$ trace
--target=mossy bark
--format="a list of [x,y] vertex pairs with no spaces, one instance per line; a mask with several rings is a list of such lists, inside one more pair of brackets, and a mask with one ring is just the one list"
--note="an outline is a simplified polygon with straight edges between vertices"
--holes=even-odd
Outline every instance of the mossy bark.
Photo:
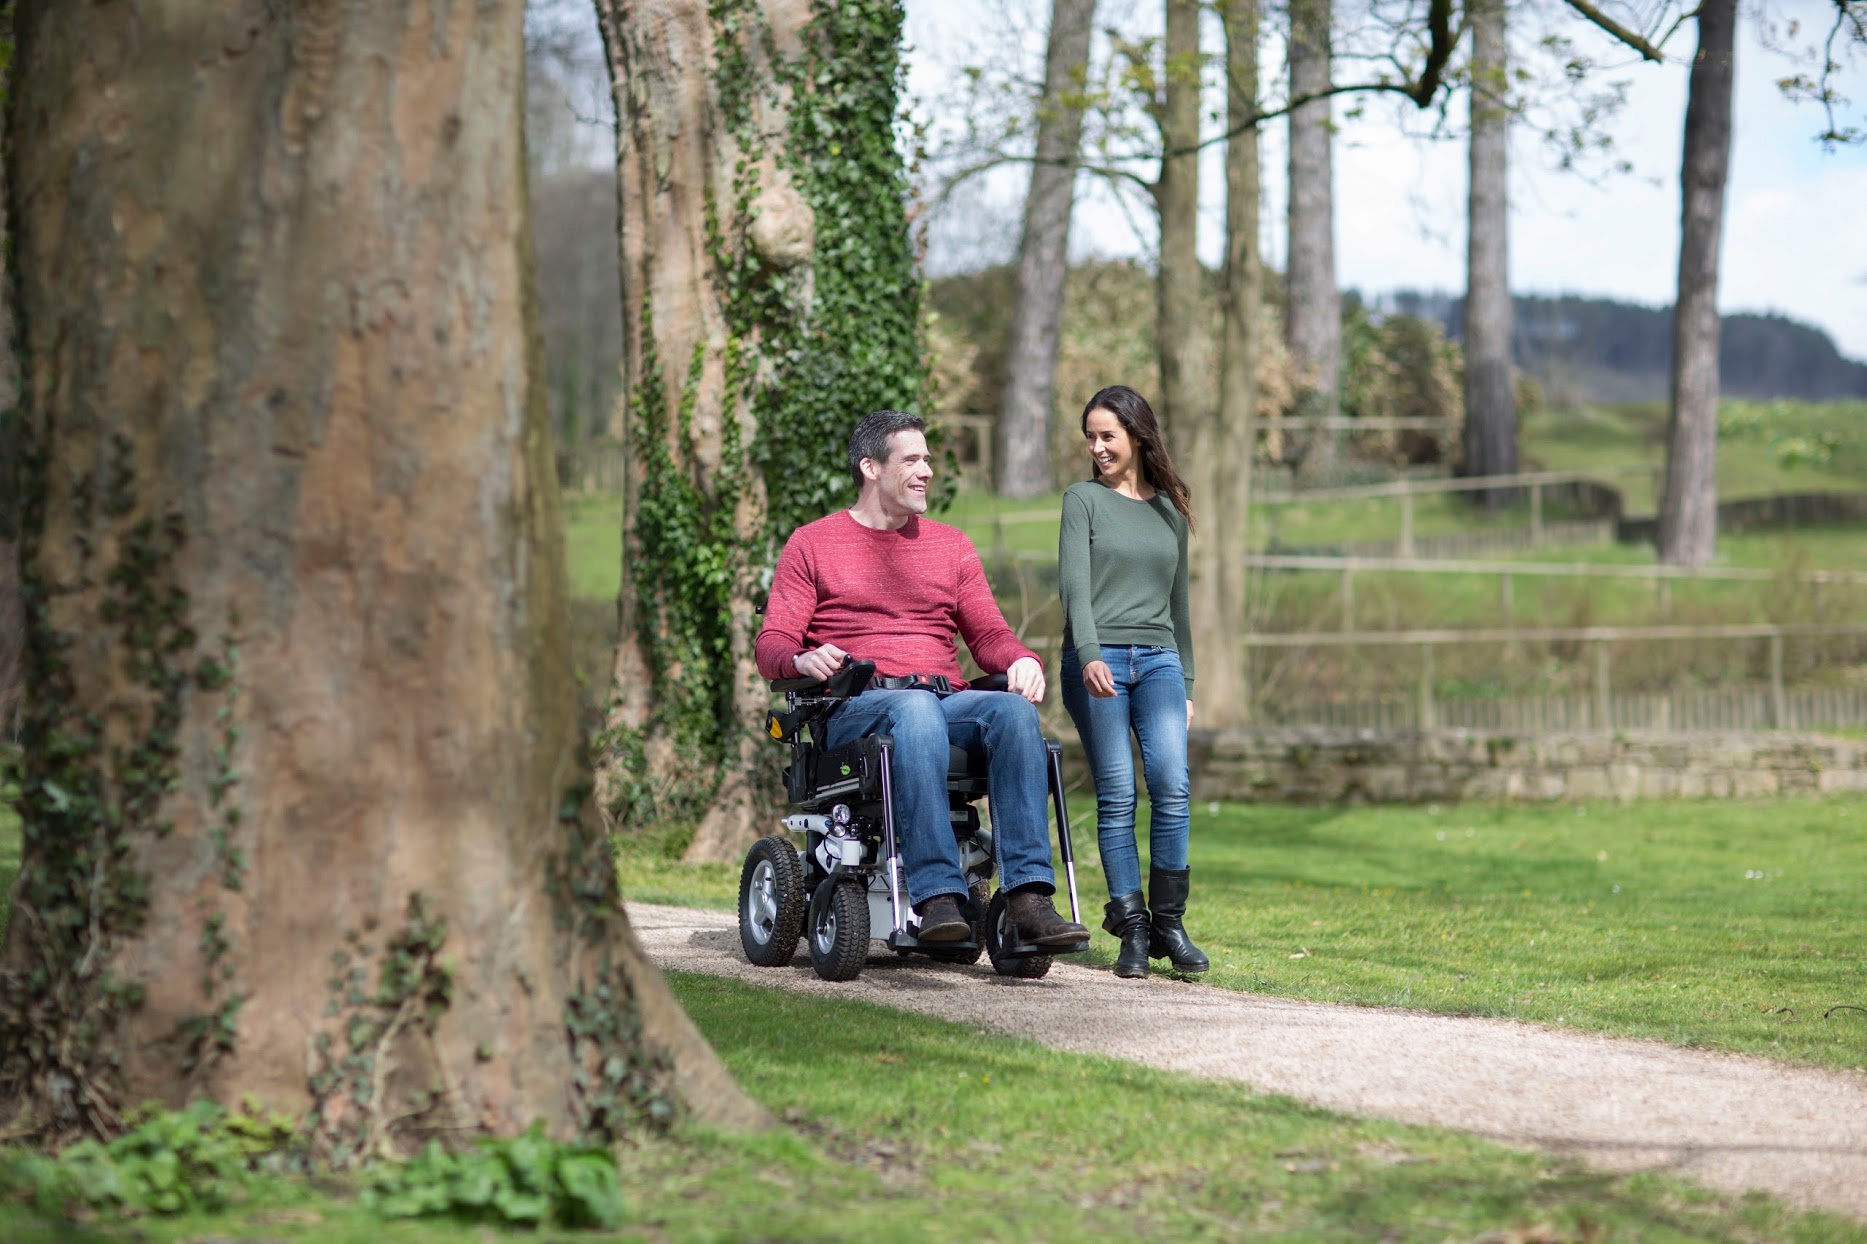
[[337,1161],[425,1135],[514,1132],[541,1118],[554,1133],[612,1136],[682,1105],[721,1121],[756,1119],[642,957],[621,911],[608,845],[593,824],[567,635],[562,529],[530,309],[523,168],[521,0],[85,5],[40,0],[17,5],[18,57],[9,125],[28,480],[21,548],[28,637],[21,880],[0,966],[0,1109],[42,1136],[108,1131],[128,1104],[205,1096],[293,1111]]
[[[737,248],[749,245],[766,271],[784,274],[802,317],[810,300],[816,222],[783,161],[786,98],[772,61],[796,59],[812,15],[808,0],[766,0],[725,31],[706,0],[596,0],[616,103],[621,280],[624,311],[624,393],[612,431],[627,447],[623,578],[608,724],[613,736],[641,739],[636,774],[619,753],[600,775],[605,807],[618,804],[618,783],[643,780],[653,791],[706,791],[689,859],[734,859],[754,837],[771,800],[768,741],[758,729],[770,697],[753,658],[765,558],[767,502],[763,476],[752,459],[760,429],[752,401],[754,383],[768,367],[757,341],[731,325],[727,269]],[[719,524],[733,535],[719,571],[731,581],[724,617],[695,619],[695,602],[660,568],[694,553],[644,536],[644,490],[656,469],[675,475],[694,515],[681,521],[677,538],[694,539],[693,522]],[[723,75],[720,58],[731,54],[741,69]],[[761,136],[757,151],[741,141],[748,132]]]

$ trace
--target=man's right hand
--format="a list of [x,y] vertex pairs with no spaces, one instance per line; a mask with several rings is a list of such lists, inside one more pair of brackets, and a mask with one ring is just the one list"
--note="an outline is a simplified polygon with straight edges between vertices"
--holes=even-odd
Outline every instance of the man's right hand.
[[800,676],[827,681],[839,671],[849,655],[834,644],[825,644],[819,648],[799,653],[793,661]]

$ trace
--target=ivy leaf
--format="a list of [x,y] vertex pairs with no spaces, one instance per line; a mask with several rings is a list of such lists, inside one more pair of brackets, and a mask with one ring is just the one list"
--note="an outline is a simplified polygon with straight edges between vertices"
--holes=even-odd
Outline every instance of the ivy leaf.
[[567,1155],[558,1162],[557,1176],[564,1197],[558,1216],[565,1226],[613,1229],[622,1223],[624,1202],[613,1159],[605,1152],[592,1150]]

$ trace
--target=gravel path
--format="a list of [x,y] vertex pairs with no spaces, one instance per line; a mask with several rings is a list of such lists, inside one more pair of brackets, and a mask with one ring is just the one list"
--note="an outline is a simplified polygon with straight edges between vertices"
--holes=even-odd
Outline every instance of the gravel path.
[[833,984],[817,979],[802,948],[789,969],[754,968],[742,957],[733,913],[630,904],[629,915],[642,944],[661,967],[728,977],[815,995],[859,999],[1035,1040],[1056,1049],[1118,1057],[1169,1070],[1240,1082],[1339,1112],[1456,1129],[1512,1145],[1542,1149],[1612,1170],[1661,1169],[1725,1191],[1764,1190],[1802,1209],[1825,1209],[1867,1221],[1867,1076],[1542,1028],[1516,1022],[1296,1001],[1237,992],[1158,976],[1142,981],[1120,981],[1107,969],[1059,963],[1039,982],[999,978],[986,961],[964,968],[880,952],[855,982]]

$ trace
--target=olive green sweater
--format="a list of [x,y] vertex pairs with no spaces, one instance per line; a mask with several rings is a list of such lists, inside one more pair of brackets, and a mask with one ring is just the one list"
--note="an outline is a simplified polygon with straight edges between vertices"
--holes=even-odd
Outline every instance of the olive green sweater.
[[1172,648],[1179,654],[1189,697],[1195,680],[1188,602],[1188,524],[1163,492],[1144,502],[1130,499],[1095,481],[1072,484],[1063,498],[1059,553],[1060,588],[1065,619],[1064,641],[1085,665],[1101,658],[1101,645],[1145,645]]

